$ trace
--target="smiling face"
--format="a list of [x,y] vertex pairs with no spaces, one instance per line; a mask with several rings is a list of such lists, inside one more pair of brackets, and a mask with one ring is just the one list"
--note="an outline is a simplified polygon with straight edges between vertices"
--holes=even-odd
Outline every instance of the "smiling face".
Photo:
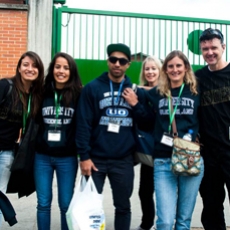
[[176,56],[177,57],[175,57],[169,61],[168,62],[166,68],[166,73],[169,79],[170,79],[171,87],[173,88],[181,86],[184,80],[184,79],[187,69],[183,61],[183,60]]
[[144,71],[144,75],[145,79],[148,83],[148,86],[156,86],[157,84],[157,83],[159,76],[159,69],[156,64],[153,60],[152,60],[145,62]]
[[222,56],[225,49],[225,45],[220,43],[222,42],[217,38],[213,38],[213,39],[200,42],[200,46],[202,53],[204,59],[207,63],[213,70],[217,69],[218,65],[221,64],[222,60]]
[[68,80],[69,80],[70,76],[70,71],[68,62],[65,58],[61,57],[58,57],[55,62],[53,72],[54,79],[55,81],[55,85],[57,89],[62,89],[65,85]]
[[32,81],[36,80],[39,74],[39,71],[36,65],[36,64],[30,57],[26,56],[26,57],[22,59],[21,64],[18,68],[18,72],[20,73],[23,84],[27,85],[32,83]]

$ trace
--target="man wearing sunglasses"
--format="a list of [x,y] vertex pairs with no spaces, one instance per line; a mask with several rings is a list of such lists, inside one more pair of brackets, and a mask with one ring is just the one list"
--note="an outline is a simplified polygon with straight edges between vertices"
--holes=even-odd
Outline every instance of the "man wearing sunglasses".
[[225,192],[224,185],[227,185],[228,194],[230,191],[230,64],[223,59],[223,54],[225,50],[224,37],[220,30],[209,28],[204,30],[199,39],[201,51],[204,59],[208,65],[195,72],[199,80],[201,99],[201,108],[200,127],[201,141],[204,146],[203,153],[205,168],[204,178],[201,184],[200,191],[203,201],[203,209],[201,219],[203,225],[206,230],[226,230],[226,227],[224,215],[224,208],[223,203],[225,199]]
[[115,217],[114,230],[130,230],[131,213],[130,200],[133,188],[134,171],[133,166],[133,153],[135,149],[135,145],[133,125],[133,113],[131,108],[122,96],[123,89],[133,85],[125,74],[130,65],[131,55],[130,48],[124,44],[117,44],[111,44],[107,47],[108,61],[107,59],[108,72],[105,72],[100,76],[88,84],[83,88],[79,103],[77,114],[76,139],[77,149],[80,156],[80,164],[82,175],[92,176],[99,193],[102,193],[106,175],[108,178],[111,186],[115,210]]

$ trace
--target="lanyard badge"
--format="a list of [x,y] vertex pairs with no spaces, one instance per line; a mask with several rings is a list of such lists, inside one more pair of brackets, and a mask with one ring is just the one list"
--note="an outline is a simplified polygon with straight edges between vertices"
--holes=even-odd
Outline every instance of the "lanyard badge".
[[56,121],[55,125],[55,129],[53,130],[49,130],[48,133],[48,138],[47,136],[48,141],[50,141],[57,142],[61,140],[61,132],[60,130],[56,130],[57,126],[57,121],[59,116],[60,110],[60,102],[62,98],[62,95],[60,95],[59,99],[58,97],[57,93],[56,91],[54,96],[55,108],[56,112],[55,117]]
[[23,110],[23,123],[22,134],[26,133],[25,132],[27,119],[30,114],[31,108],[31,94],[30,92],[28,102],[27,111]]
[[172,147],[173,145],[173,136],[170,134],[166,132],[162,135],[161,142],[162,144]]
[[119,133],[120,129],[120,125],[115,123],[110,122],[109,121],[107,130],[108,132]]
[[[173,145],[173,135],[171,133],[171,127],[176,111],[178,106],[179,100],[178,101],[173,111],[171,111],[170,100],[171,100],[170,96],[168,96],[168,100],[169,116],[169,124],[168,133],[166,132],[163,133],[161,141],[162,144],[172,147]],[[182,92],[184,88],[184,82],[181,86],[180,91],[178,96],[178,100],[181,96]]]
[[[124,78],[120,84],[117,96],[115,103],[115,106],[114,104],[114,94],[112,81],[110,79],[110,88],[112,99],[112,109],[116,106],[119,105],[120,97],[122,88],[124,83]],[[120,129],[120,125],[116,120],[111,117],[109,121],[107,130],[108,132],[119,133]]]
[[61,139],[61,131],[59,130],[49,130],[48,133],[48,141],[50,141],[59,142]]

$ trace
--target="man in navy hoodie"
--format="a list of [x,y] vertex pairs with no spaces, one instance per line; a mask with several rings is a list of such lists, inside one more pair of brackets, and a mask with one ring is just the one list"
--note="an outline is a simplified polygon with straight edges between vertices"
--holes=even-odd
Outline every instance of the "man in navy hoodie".
[[130,230],[131,212],[130,199],[133,188],[134,171],[133,166],[133,153],[135,150],[135,146],[133,122],[133,113],[130,106],[121,95],[124,88],[131,87],[132,85],[129,79],[125,74],[130,65],[131,53],[130,48],[124,44],[119,43],[117,44],[111,44],[107,47],[108,61],[107,59],[108,68],[108,72],[105,72],[100,76],[86,85],[82,91],[78,107],[77,116],[76,141],[78,154],[80,155],[80,165],[82,174],[87,176],[92,175],[95,184],[99,193],[102,193],[104,183],[107,175],[112,189],[113,201],[115,208],[115,230]]

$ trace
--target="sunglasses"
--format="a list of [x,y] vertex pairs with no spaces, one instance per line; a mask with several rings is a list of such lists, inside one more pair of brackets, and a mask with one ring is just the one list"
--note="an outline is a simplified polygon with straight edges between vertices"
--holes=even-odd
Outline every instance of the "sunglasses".
[[112,56],[111,55],[108,59],[110,62],[114,64],[118,61],[120,62],[118,63],[122,66],[127,65],[125,64],[129,63],[129,60],[128,60],[124,58],[119,58]]
[[210,39],[210,36],[213,35],[217,36],[221,41],[222,43],[223,41],[223,34],[217,29],[213,29],[209,28],[202,32],[202,35],[201,33],[199,40],[200,38],[200,41],[208,39]]

